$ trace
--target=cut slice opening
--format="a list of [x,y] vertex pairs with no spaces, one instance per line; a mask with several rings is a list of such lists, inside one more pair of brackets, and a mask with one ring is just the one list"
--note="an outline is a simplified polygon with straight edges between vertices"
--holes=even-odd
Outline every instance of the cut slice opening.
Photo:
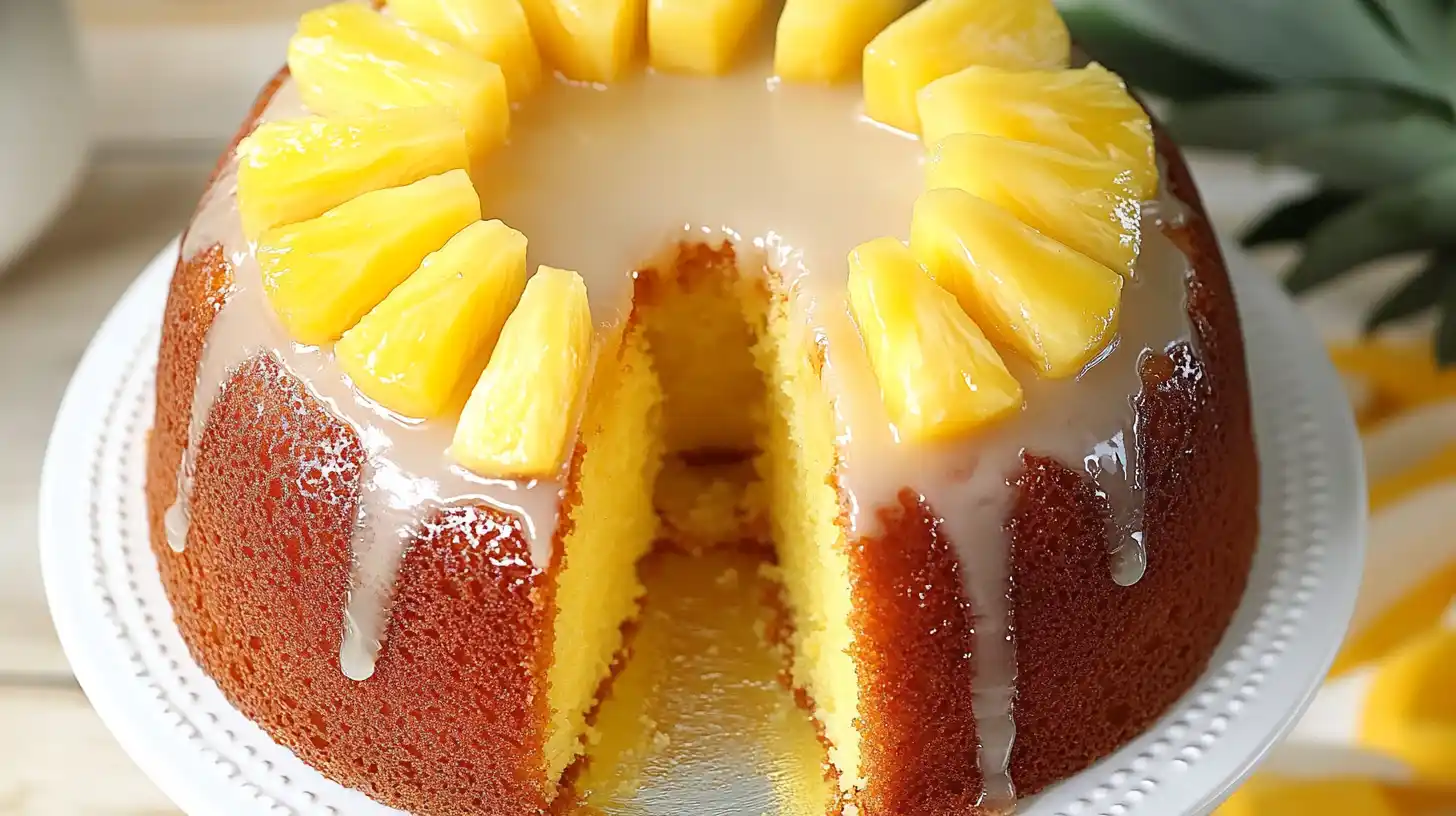
[[[858,685],[852,651],[850,564],[844,541],[835,472],[834,417],[820,383],[818,349],[800,322],[788,319],[789,300],[773,274],[723,245],[686,244],[667,260],[639,272],[632,315],[617,340],[601,352],[584,420],[556,587],[555,658],[548,677],[552,723],[547,752],[548,778],[557,779],[586,752],[575,785],[577,795],[597,803],[654,783],[651,769],[673,757],[671,732],[702,741],[718,727],[726,745],[741,745],[762,728],[768,754],[744,762],[768,762],[779,806],[794,800],[822,813],[833,784],[824,780],[824,746],[845,791],[859,783]],[[756,657],[737,661],[677,651],[710,647]],[[703,609],[704,596],[722,601],[717,615]],[[665,699],[683,693],[698,698],[694,706]],[[796,692],[817,723],[792,704]]]

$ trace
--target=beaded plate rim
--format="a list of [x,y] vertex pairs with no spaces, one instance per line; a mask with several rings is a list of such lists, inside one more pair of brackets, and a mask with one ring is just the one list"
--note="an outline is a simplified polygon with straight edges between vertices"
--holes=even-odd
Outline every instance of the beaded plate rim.
[[[273,741],[229,703],[190,657],[173,622],[147,539],[143,478],[161,314],[179,245],[175,240],[152,260],[105,320],[90,344],[65,394],[48,446],[39,500],[42,568],[51,612],[73,671],[94,707],[130,756],[183,810],[191,814],[295,814],[307,816],[400,814],[324,777]],[[1261,475],[1260,539],[1245,598],[1199,681],[1147,732],[1083,772],[1019,804],[1023,816],[1122,816],[1208,813],[1231,791],[1307,707],[1339,648],[1358,590],[1365,538],[1365,484],[1359,442],[1344,392],[1311,326],[1286,295],[1243,253],[1225,245],[1245,333]],[[734,802],[723,802],[721,814],[737,813]]]

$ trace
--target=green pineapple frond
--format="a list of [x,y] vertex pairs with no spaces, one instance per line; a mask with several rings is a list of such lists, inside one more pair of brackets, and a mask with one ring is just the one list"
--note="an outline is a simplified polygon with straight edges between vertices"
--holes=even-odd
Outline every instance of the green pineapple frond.
[[1435,349],[1443,365],[1456,364],[1456,2],[1442,0],[1063,0],[1063,12],[1076,38],[1092,56],[1122,74],[1132,85],[1169,102],[1169,131],[1185,145],[1251,153],[1264,162],[1301,168],[1317,178],[1317,192],[1279,205],[1256,222],[1242,238],[1246,246],[1295,241],[1304,253],[1285,278],[1290,291],[1300,294],[1362,268],[1368,262],[1403,253],[1429,253],[1429,263],[1375,307],[1366,320],[1369,331],[1434,310],[1440,313]]

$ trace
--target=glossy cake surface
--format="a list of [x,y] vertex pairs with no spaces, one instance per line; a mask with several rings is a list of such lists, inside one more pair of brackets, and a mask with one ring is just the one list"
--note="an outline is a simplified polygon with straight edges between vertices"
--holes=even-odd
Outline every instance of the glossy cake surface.
[[[541,78],[503,52],[514,96],[508,142],[479,156],[482,133],[450,138],[434,120],[396,117],[431,158],[458,142],[415,172],[433,178],[464,162],[480,195],[478,212],[525,234],[529,263],[581,271],[595,333],[557,477],[474,472],[449,454],[477,399],[449,393],[440,418],[412,419],[365,396],[330,341],[299,342],[259,264],[282,231],[341,203],[295,195],[268,212],[282,226],[254,229],[239,209],[242,152],[226,154],[185,241],[165,313],[148,481],[152,542],[180,627],[195,657],[243,712],[328,777],[415,813],[535,813],[574,806],[559,784],[579,777],[601,686],[621,670],[623,631],[642,599],[636,564],[659,540],[685,538],[664,514],[663,483],[711,463],[739,463],[750,496],[728,513],[736,535],[774,546],[766,571],[781,588],[790,681],[814,715],[839,789],[823,807],[872,814],[994,812],[1079,770],[1142,731],[1195,681],[1239,601],[1255,544],[1257,481],[1241,341],[1229,282],[1188,173],[1172,144],[1158,137],[1156,186],[1130,180],[1132,256],[1088,232],[1088,291],[1117,291],[1107,337],[1086,350],[1002,323],[975,265],[996,261],[976,244],[965,283],[921,259],[953,323],[973,314],[1017,385],[1015,411],[930,444],[916,438],[873,359],[865,305],[849,303],[846,256],[882,235],[910,237],[927,174],[920,141],[862,118],[857,85],[801,85],[778,78],[746,22],[742,58],[728,68],[661,51],[715,77],[614,74],[605,87]],[[264,92],[241,132],[319,112],[285,71]],[[550,61],[569,69],[618,71],[608,45],[565,61],[541,44]],[[879,45],[890,54],[925,21],[907,15]],[[1026,282],[1028,313],[1065,294]],[[515,376],[485,350],[470,376]],[[538,42],[542,34],[541,3],[524,4]],[[939,77],[978,63],[952,54]],[[947,195],[946,219],[975,214]],[[1102,266],[1103,258],[1136,257],[1125,271]],[[940,121],[921,92],[924,127]],[[493,322],[503,348],[514,330]]]

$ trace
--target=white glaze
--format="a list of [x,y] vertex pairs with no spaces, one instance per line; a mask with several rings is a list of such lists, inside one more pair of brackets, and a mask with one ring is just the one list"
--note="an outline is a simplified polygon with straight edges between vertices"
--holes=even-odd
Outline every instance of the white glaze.
[[[220,243],[233,269],[232,289],[208,334],[199,370],[187,451],[182,462],[177,502],[167,513],[168,542],[179,552],[185,545],[195,451],[212,407],[231,373],[242,363],[260,353],[269,353],[323,404],[355,430],[366,455],[352,549],[351,579],[340,660],[345,675],[360,681],[370,676],[388,624],[388,605],[405,545],[415,538],[436,509],[455,504],[480,503],[499,508],[520,519],[536,568],[544,569],[549,562],[562,486],[561,480],[521,481],[483,479],[454,464],[445,454],[454,431],[454,419],[420,422],[402,419],[362,396],[334,362],[330,350],[292,343],[274,316],[262,289],[259,265],[243,235],[236,205],[236,160],[227,162],[190,227],[181,254],[186,258]],[[284,83],[263,112],[262,122],[306,114],[293,83]]]
[[[1027,390],[1024,412],[962,444],[924,449],[896,441],[845,299],[846,254],[863,241],[886,235],[904,236],[922,181],[920,144],[862,119],[858,85],[829,88],[782,85],[769,77],[766,58],[719,80],[642,74],[608,88],[549,83],[515,113],[511,143],[477,173],[485,218],[499,218],[529,236],[529,262],[575,269],[583,274],[602,333],[616,331],[629,300],[631,271],[675,241],[724,236],[764,254],[794,292],[793,311],[806,341],[827,340],[824,382],[836,414],[843,460],[840,482],[849,505],[850,537],[875,534],[877,508],[894,505],[902,488],[913,488],[941,518],[940,529],[958,551],[968,600],[976,613],[976,710],[989,803],[1015,798],[1006,770],[1015,729],[1011,716],[1016,674],[1009,610],[1009,541],[1004,527],[1024,452],[1053,458],[1088,472],[1113,508],[1109,538],[1117,582],[1136,582],[1146,562],[1135,408],[1141,359],[1189,337],[1184,300],[1188,261],[1160,232],[1159,206],[1145,207],[1143,247],[1134,281],[1125,290],[1119,341],[1076,380],[1042,381],[1026,365],[1007,360]],[[184,258],[220,242],[234,267],[234,290],[207,338],[177,503],[168,513],[169,538],[176,549],[184,543],[194,452],[214,399],[231,371],[254,354],[267,350],[356,432],[367,451],[341,665],[348,677],[370,677],[388,620],[388,603],[400,557],[429,510],[455,502],[480,501],[518,514],[538,568],[548,565],[562,484],[481,480],[455,466],[445,457],[454,421],[404,422],[358,395],[324,349],[295,346],[284,336],[261,292],[258,266],[242,235],[235,202],[235,165],[229,164],[205,201],[183,249]],[[263,114],[267,120],[303,113],[291,83],[285,83]]]
[[1137,582],[1147,561],[1142,523],[1144,485],[1137,459],[1136,397],[1141,393],[1140,365],[1146,353],[1164,351],[1190,337],[1185,304],[1188,259],[1164,234],[1161,212],[1181,212],[1176,202],[1166,199],[1144,209],[1143,244],[1136,273],[1124,292],[1117,343],[1076,379],[1039,379],[1028,364],[1007,355],[1006,363],[1023,385],[1026,401],[1021,414],[957,445],[928,447],[898,441],[848,309],[842,276],[812,276],[803,288],[814,293],[805,315],[826,337],[825,383],[836,410],[842,459],[840,483],[850,497],[851,536],[873,535],[879,531],[878,508],[896,506],[895,496],[905,487],[915,489],[940,520],[940,530],[956,549],[975,620],[976,715],[989,803],[1015,798],[1007,770],[1015,729],[1011,715],[1016,675],[1009,607],[1010,540],[1005,527],[1015,495],[1009,483],[1022,472],[1023,453],[1048,457],[1087,472],[1110,505],[1109,538],[1115,580],[1125,585]]

